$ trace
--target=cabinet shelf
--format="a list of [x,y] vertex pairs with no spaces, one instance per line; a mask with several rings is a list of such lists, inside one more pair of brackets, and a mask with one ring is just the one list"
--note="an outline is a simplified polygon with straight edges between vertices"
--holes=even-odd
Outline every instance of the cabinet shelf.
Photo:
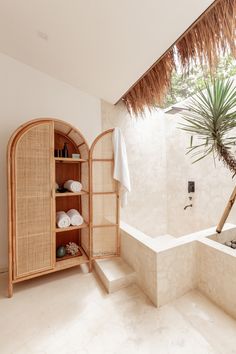
[[83,159],[69,158],[55,157],[54,160],[55,158],[55,162],[62,163],[77,163],[84,162],[88,162],[88,160]]
[[57,258],[56,261],[56,270],[69,268],[70,267],[79,265],[90,262],[87,256],[81,247],[79,247],[79,249],[82,254],[83,255],[77,255],[73,256],[67,255],[61,258]]
[[60,193],[56,192],[55,195],[57,197],[67,197],[83,195],[87,195],[89,193],[86,191],[81,190],[83,191],[79,192],[68,192]]
[[94,162],[114,162],[114,158],[109,159],[111,158],[96,158],[91,160]]
[[120,224],[116,223],[109,222],[102,224],[96,224],[91,227],[93,228],[99,228],[112,227],[116,227]]
[[78,226],[71,226],[67,228],[56,228],[56,233],[65,232],[66,232],[70,231],[84,228],[88,227],[88,224],[84,222],[84,223]]
[[103,191],[99,192],[94,192],[91,194],[96,195],[116,195],[117,193],[117,191],[109,191],[101,192]]

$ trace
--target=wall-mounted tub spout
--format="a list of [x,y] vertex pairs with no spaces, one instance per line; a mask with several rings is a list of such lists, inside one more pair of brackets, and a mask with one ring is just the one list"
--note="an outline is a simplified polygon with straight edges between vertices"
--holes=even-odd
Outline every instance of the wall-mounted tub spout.
[[188,207],[192,207],[194,205],[192,204],[188,204],[190,205],[186,205],[184,208],[185,211]]

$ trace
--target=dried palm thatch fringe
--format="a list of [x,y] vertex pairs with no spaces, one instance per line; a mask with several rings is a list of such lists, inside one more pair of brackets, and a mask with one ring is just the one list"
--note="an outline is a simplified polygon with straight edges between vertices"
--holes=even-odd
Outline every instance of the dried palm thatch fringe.
[[172,74],[176,67],[175,60],[181,65],[183,72],[188,73],[192,64],[201,64],[205,71],[209,73],[213,76],[218,61],[222,54],[230,53],[236,58],[236,0],[216,0],[214,5],[204,14],[198,20],[166,53],[122,98],[129,112],[136,116],[140,115],[144,115],[146,108],[151,109],[157,106],[162,106],[167,93],[170,88]]
[[192,27],[190,31],[185,34],[183,38],[178,41],[175,46],[177,50],[178,59],[182,66],[183,71],[189,71],[189,65],[192,63],[199,63],[213,74],[217,64],[217,62],[220,55],[231,52],[236,58],[235,32],[236,26],[235,27],[236,15],[236,0],[221,0],[216,2],[215,6],[210,10]]
[[173,54],[170,50],[165,56],[158,64],[150,70],[148,74],[143,77],[128,93],[124,98],[124,101],[128,110],[130,114],[133,113],[135,114],[133,115],[144,114],[145,108],[152,108],[159,105],[164,100],[167,93],[170,87],[171,77],[175,64],[173,58]]

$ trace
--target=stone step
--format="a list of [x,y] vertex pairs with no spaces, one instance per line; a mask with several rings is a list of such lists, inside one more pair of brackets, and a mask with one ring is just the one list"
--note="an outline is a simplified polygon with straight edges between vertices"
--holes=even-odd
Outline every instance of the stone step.
[[108,292],[108,293],[112,293],[133,283],[136,281],[136,278],[134,270],[120,257],[116,257],[107,259],[99,260],[94,260],[94,269],[97,274]]

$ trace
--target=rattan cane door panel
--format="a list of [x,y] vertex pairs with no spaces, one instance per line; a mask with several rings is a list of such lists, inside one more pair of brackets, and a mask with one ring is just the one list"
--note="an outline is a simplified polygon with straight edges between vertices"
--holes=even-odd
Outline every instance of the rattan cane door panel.
[[93,164],[93,178],[92,182],[93,182],[92,188],[94,193],[112,192],[116,192],[116,182],[113,178],[113,174],[114,166],[113,160],[109,161],[104,160],[106,161],[99,160],[101,161],[94,161]]
[[53,268],[53,249],[54,245],[53,222],[53,200],[52,195],[54,175],[53,152],[53,140],[54,134],[52,122],[42,122],[34,125],[28,128],[19,138],[16,145],[14,157],[14,186],[15,224],[13,237],[15,248],[14,257],[15,261],[14,272],[14,277],[17,278]]
[[90,224],[91,228],[91,253],[93,258],[99,258],[117,256],[120,252],[119,218],[119,198],[118,183],[113,178],[114,162],[112,138],[113,129],[100,134],[94,142],[91,148],[90,157],[90,166],[91,176],[90,180],[91,204],[91,220]]
[[106,224],[107,225],[112,224],[116,224],[117,222],[116,207],[117,200],[116,194],[94,194],[92,203],[93,205],[93,222],[94,226],[98,226]]
[[103,227],[94,228],[93,231],[93,257],[96,258],[98,257],[101,258],[109,256],[116,256],[117,254],[117,227],[115,226]]

